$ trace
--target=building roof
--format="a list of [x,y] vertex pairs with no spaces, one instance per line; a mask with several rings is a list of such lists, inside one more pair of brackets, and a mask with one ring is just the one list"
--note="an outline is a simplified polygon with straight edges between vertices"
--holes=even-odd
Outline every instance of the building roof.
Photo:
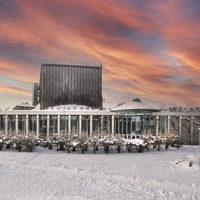
[[[88,106],[82,105],[70,104],[66,104],[68,105],[60,105],[49,107],[43,110],[46,111],[99,111],[100,109],[93,108]],[[32,110],[40,110],[40,105],[38,104],[35,109]]]
[[120,104],[111,110],[114,111],[132,111],[136,110],[145,111],[158,111],[161,109],[157,106],[145,103],[143,103],[140,99],[136,98],[132,100],[132,101]]
[[19,104],[14,107],[13,110],[30,110],[36,107],[34,106],[33,106],[27,102],[23,102]]

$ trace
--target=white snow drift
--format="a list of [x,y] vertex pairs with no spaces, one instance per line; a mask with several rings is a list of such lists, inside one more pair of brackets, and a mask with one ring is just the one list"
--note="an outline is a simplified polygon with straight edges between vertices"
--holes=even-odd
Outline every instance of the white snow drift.
[[[123,200],[134,199],[146,199],[150,200],[162,199],[181,200],[200,199],[200,146],[184,146],[179,149],[169,147],[168,151],[162,150],[158,152],[153,150],[148,152],[141,153],[131,153],[123,152],[119,154],[111,151],[108,155],[101,152],[94,154],[90,153],[82,154],[75,152],[69,154],[65,152],[45,149],[37,146],[35,151],[31,153],[25,152],[19,152],[12,150],[4,150],[0,152],[0,200],[24,200],[28,199],[33,200],[58,200],[62,200],[66,199],[75,200],[92,200],[119,199]],[[192,166],[189,165],[192,160]]]

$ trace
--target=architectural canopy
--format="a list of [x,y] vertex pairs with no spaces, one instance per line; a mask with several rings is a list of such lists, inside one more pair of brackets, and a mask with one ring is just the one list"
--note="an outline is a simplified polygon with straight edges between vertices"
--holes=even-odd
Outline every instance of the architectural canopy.
[[121,114],[138,114],[136,115],[149,114],[147,113],[151,114],[152,112],[156,112],[160,111],[160,108],[157,106],[152,105],[145,103],[144,103],[138,98],[133,99],[132,101],[124,103],[119,104],[119,105],[112,109],[113,112],[119,112]]

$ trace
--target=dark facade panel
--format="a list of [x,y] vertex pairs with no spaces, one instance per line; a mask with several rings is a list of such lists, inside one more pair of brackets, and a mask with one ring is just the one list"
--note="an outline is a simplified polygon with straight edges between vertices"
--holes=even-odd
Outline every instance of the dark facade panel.
[[38,83],[34,83],[33,88],[33,94],[32,105],[35,106],[38,104],[38,95],[39,87]]
[[102,108],[102,66],[76,66],[70,65],[42,64],[41,68],[40,81],[40,98],[41,110],[51,106],[61,105],[68,104],[73,104],[86,105],[95,108]]

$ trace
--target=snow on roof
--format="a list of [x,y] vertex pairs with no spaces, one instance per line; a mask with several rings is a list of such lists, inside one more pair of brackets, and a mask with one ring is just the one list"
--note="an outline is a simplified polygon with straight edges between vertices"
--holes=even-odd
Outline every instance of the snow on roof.
[[131,110],[159,110],[161,109],[157,106],[141,102],[142,101],[134,101],[134,100],[130,102],[123,103],[112,109],[112,111],[116,111]]
[[15,106],[26,107],[34,107],[32,105],[27,102],[23,102],[17,105]]
[[[83,105],[69,104],[67,105],[61,105],[50,107],[44,110],[45,111],[90,111],[88,110],[93,111],[99,111],[99,109],[94,109],[91,107]],[[38,104],[35,109],[32,110],[40,110],[40,105]]]

